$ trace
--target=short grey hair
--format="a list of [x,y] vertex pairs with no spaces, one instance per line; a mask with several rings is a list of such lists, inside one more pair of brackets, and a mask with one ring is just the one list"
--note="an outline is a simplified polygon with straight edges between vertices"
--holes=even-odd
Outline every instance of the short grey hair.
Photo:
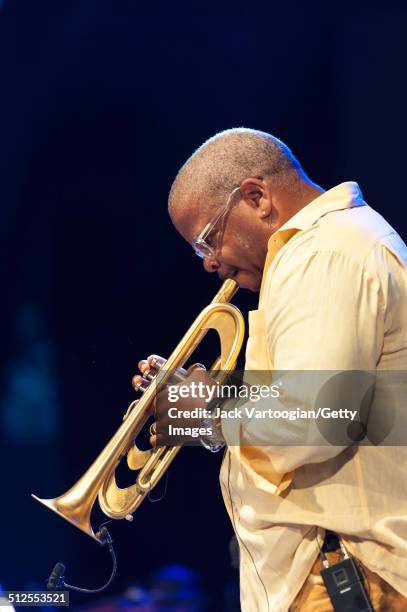
[[217,134],[200,146],[180,169],[169,194],[169,211],[171,216],[175,206],[187,207],[191,199],[205,207],[219,205],[226,196],[245,179],[251,177],[265,178],[272,177],[275,184],[288,190],[295,190],[300,180],[306,176],[299,163],[287,145],[277,138],[265,132],[246,128],[233,128]]

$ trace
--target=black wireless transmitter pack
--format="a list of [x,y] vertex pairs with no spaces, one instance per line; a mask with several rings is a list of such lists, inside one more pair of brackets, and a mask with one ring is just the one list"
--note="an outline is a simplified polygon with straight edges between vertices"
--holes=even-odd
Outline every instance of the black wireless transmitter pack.
[[338,563],[327,568],[321,571],[321,575],[335,611],[336,612],[374,612],[364,585],[360,571],[352,557],[348,557]]

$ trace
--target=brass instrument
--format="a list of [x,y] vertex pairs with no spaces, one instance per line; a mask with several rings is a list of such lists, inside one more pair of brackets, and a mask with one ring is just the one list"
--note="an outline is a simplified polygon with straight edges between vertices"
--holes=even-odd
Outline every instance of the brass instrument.
[[[168,359],[165,364],[151,380],[145,390],[142,398],[131,403],[126,413],[122,424],[100,454],[80,479],[65,493],[54,499],[41,499],[34,495],[32,497],[54,511],[97,541],[102,542],[93,531],[90,520],[91,512],[97,496],[102,510],[109,518],[133,520],[132,514],[158,482],[180,449],[176,446],[165,446],[143,451],[138,449],[134,441],[149,417],[150,407],[157,393],[162,390],[169,380],[178,381],[186,372],[182,367],[211,328],[218,333],[221,348],[220,355],[211,368],[219,371],[218,380],[235,367],[244,337],[244,321],[239,309],[228,303],[238,289],[237,283],[230,279],[225,281],[213,300],[199,315]],[[126,453],[129,469],[140,470],[136,482],[127,488],[119,488],[116,482],[115,471],[120,461]]]

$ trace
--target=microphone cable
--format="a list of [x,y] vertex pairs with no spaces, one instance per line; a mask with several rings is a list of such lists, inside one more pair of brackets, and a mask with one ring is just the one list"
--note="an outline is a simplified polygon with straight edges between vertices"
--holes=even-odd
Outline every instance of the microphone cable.
[[117,571],[117,560],[113,545],[113,541],[108,530],[105,525],[112,521],[108,521],[100,526],[96,536],[99,539],[102,546],[107,546],[113,561],[113,565],[111,574],[107,582],[101,587],[94,589],[88,589],[69,584],[65,582],[65,565],[59,562],[55,565],[48,580],[46,585],[48,590],[60,590],[65,589],[83,593],[93,594],[102,592],[112,583]]

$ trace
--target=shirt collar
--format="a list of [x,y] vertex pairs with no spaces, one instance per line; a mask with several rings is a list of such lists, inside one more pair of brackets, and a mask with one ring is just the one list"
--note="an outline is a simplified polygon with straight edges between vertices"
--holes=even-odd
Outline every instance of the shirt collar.
[[304,207],[275,232],[271,236],[268,242],[268,250],[264,268],[260,294],[261,299],[267,271],[278,251],[298,232],[309,228],[317,222],[320,218],[329,213],[334,211],[366,205],[364,201],[359,187],[356,182],[345,182],[323,193]]
[[360,188],[356,182],[344,182],[329,190],[324,192],[312,201],[287,221],[284,225],[279,228],[278,232],[284,231],[288,229],[305,230],[312,226],[323,216],[331,212],[366,205],[364,201]]

